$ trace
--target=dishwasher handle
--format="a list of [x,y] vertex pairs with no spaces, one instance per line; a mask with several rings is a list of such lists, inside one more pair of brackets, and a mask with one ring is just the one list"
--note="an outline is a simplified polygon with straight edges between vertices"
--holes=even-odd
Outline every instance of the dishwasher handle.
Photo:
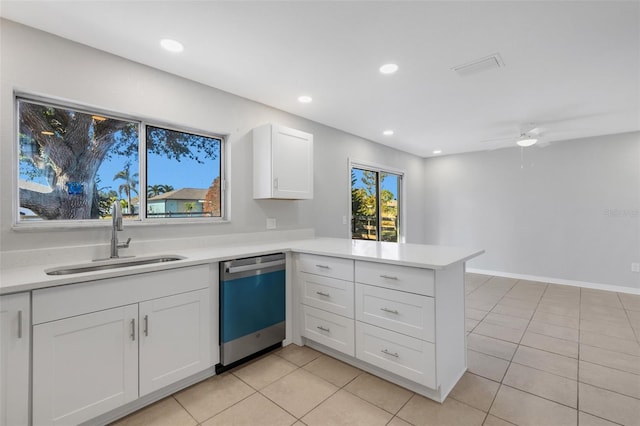
[[285,265],[285,259],[280,260],[261,263],[231,267],[227,268],[227,272],[231,274],[236,273],[257,270],[281,265]]

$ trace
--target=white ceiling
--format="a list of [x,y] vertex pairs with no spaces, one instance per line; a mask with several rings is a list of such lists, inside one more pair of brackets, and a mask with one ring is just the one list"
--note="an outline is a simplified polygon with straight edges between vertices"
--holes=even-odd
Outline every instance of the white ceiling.
[[[4,1],[0,2],[0,16],[299,115],[368,139],[425,157],[437,148],[447,154],[512,146],[522,127],[532,123],[540,128],[543,142],[640,130],[640,2],[636,1],[308,1]],[[499,52],[506,66],[462,78],[450,68]],[[158,48],[160,38],[171,37],[183,43],[186,49],[181,54],[170,54]],[[396,62],[400,68],[396,75],[382,76],[377,69],[387,62]],[[300,104],[296,98],[304,93],[313,97],[312,104]],[[384,129],[394,129],[394,136],[382,136]]]

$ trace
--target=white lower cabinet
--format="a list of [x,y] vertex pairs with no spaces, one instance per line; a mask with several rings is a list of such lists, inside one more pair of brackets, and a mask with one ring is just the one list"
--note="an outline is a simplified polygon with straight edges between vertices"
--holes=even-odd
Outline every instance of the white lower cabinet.
[[356,357],[364,361],[405,378],[430,388],[436,388],[435,361],[435,344],[357,321],[356,326]]
[[33,425],[64,425],[77,424],[134,400],[138,397],[138,332],[137,327],[138,305],[130,305],[33,326]]
[[30,293],[18,293],[0,297],[0,426],[25,426],[29,424],[29,366],[30,330]]
[[434,321],[435,313],[434,298],[357,283],[356,288],[355,310],[357,320],[431,342],[435,341],[435,328]]
[[300,332],[301,336],[352,357],[355,356],[354,291],[353,277],[354,271],[353,260],[307,254],[295,254],[295,261],[296,293],[299,304],[296,304],[301,320]]
[[351,356],[355,356],[354,335],[354,323],[353,319],[348,318],[305,305],[303,308],[303,336],[336,350]]
[[466,370],[466,342],[464,322],[464,263],[458,263],[439,270],[370,261],[354,260],[307,254],[296,254],[296,289],[298,296],[299,342],[329,353],[363,369],[435,400],[442,402]]
[[208,290],[200,290],[140,303],[140,337],[139,341],[140,361],[140,397],[207,368],[209,359],[209,341],[210,331]]
[[[34,291],[33,362],[33,397],[32,418],[34,426],[78,424],[92,419],[176,382],[212,367],[211,331],[217,318],[217,310],[212,313],[211,302],[210,274],[214,267],[202,266],[111,279]],[[123,301],[137,302],[123,305]],[[86,312],[89,305],[94,312]]]

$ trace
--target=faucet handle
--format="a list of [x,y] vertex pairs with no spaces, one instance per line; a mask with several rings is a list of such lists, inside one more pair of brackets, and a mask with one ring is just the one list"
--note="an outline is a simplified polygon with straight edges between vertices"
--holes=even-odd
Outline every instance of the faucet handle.
[[118,244],[118,248],[128,248],[131,240],[131,238],[129,237],[126,242]]

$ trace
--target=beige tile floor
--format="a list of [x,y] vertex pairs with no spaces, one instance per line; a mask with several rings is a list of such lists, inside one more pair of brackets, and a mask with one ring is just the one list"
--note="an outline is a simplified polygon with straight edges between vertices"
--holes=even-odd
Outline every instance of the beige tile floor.
[[443,405],[436,403],[308,348],[291,345],[231,371],[204,381],[122,419],[116,425],[204,425],[269,425],[366,425],[526,425],[545,426],[640,425],[640,296],[471,274],[466,274],[468,350],[468,370]]

